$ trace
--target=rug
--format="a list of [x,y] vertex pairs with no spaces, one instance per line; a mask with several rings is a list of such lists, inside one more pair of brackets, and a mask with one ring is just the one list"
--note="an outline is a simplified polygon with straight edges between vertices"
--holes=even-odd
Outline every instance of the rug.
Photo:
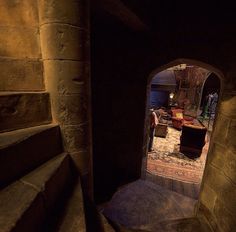
[[166,138],[154,137],[154,143],[153,147],[155,152],[148,153],[147,167],[147,171],[151,174],[160,176],[188,183],[192,183],[197,184],[201,182],[205,164],[207,149],[208,151],[208,143],[204,146],[203,151],[200,158],[194,159],[190,159],[183,154],[179,151],[179,147],[181,131],[179,131],[169,126],[168,131]]

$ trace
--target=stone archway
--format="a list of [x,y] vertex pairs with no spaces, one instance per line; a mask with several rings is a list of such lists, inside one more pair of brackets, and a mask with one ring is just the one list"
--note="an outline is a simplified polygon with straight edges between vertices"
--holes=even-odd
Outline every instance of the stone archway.
[[[148,78],[147,90],[146,105],[146,113],[144,131],[144,140],[143,147],[146,148],[142,151],[144,151],[143,157],[142,176],[144,179],[146,174],[147,156],[147,147],[144,146],[147,144],[148,136],[148,124],[149,126],[148,117],[148,104],[150,96],[151,82],[152,78],[158,73],[162,71],[181,64],[185,64],[197,66],[205,69],[212,73],[213,73],[218,77],[219,77],[221,83],[221,87],[222,87],[223,77],[224,79],[223,73],[222,75],[221,71],[210,65],[199,61],[187,59],[178,59],[171,62],[156,69],[152,72],[151,73]],[[210,150],[210,146],[208,151],[209,152]]]

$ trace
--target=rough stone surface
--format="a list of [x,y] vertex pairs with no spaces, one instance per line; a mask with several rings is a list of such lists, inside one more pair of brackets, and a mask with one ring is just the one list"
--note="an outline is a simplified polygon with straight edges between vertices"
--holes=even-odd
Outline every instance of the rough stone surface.
[[108,222],[104,215],[100,213],[99,216],[102,223],[103,228],[104,232],[115,232],[115,230],[113,228]]
[[63,153],[50,160],[22,178],[21,180],[23,183],[27,183],[37,189],[44,194],[45,206],[48,212],[48,213],[52,211],[54,206],[57,202],[61,195],[68,187],[72,187],[68,184],[70,184],[72,179],[70,167],[69,162],[69,156],[65,153]]
[[206,165],[206,175],[203,180],[205,183],[202,191],[200,200],[210,212],[209,221],[216,229],[216,231],[233,231],[236,225],[235,215],[236,213],[236,203],[235,199],[236,191],[236,167],[235,152],[236,148],[235,139],[236,123],[235,118],[236,114],[235,95],[228,93],[223,95],[219,110],[220,114],[218,116],[214,133],[213,138],[215,142],[209,156],[209,162],[213,165]]
[[1,78],[0,87],[0,91],[33,91],[35,90],[40,91],[44,90],[43,71],[42,61],[29,59],[22,60],[18,60],[6,59],[1,58],[0,61]]
[[235,152],[231,151],[232,150],[227,150],[226,153],[225,161],[226,165],[223,168],[223,170],[226,176],[228,176],[232,181],[233,182],[236,184],[236,157]]
[[89,65],[83,62],[77,61],[58,60],[51,61],[53,60],[45,60],[44,62],[45,78],[47,81],[46,83],[48,91],[51,91],[59,94],[60,95],[74,94],[83,93],[85,92],[85,82],[88,81],[89,71]]
[[85,28],[88,28],[88,1],[86,0],[63,0],[59,1],[51,0],[40,0],[39,3],[39,7],[41,12],[40,16],[40,20],[41,24],[48,23],[58,22],[62,23],[66,23],[74,25]]
[[220,103],[219,112],[213,137],[213,147],[209,155],[209,162],[212,165],[206,164],[206,174],[203,180],[204,184],[201,195],[200,201],[209,211],[208,216],[207,216],[210,223],[215,229],[215,231],[234,231],[236,224],[235,216],[236,212],[236,203],[235,199],[236,191],[236,162],[235,158],[236,146],[235,140],[236,132],[236,111],[235,96],[229,92],[224,94],[222,98],[222,102]]
[[231,182],[232,181],[226,181],[221,190],[218,194],[218,199],[223,202],[225,209],[226,207],[228,211],[231,212],[232,215],[235,215],[236,213],[236,201],[235,197],[236,193],[236,185]]
[[193,217],[194,206],[196,201],[192,199],[167,190],[159,186],[147,181],[138,180],[122,188],[116,192],[109,203],[104,207],[103,214],[108,218],[116,223],[128,228],[145,230],[150,231],[158,231],[160,223],[167,220],[173,220],[180,219],[186,217]]
[[36,28],[28,28],[12,27],[8,27],[0,26],[0,56],[19,58],[40,58],[41,56],[40,44],[39,35],[39,30]]
[[39,192],[31,187],[24,184],[18,181],[17,181],[0,192],[0,232],[21,231],[38,231],[38,227],[42,222],[44,217],[45,211],[43,204],[43,200],[41,195],[39,195]]
[[219,231],[226,232],[232,232],[235,230],[236,224],[235,214],[232,215],[227,209],[226,207],[225,209],[224,203],[219,200],[217,201],[216,202],[215,208],[214,210],[214,214],[216,218],[218,227],[222,230]]
[[228,148],[235,151],[236,153],[236,139],[233,138],[236,138],[236,119],[232,119],[229,126],[228,135],[227,133],[228,139],[227,148]]
[[48,181],[52,178],[53,175],[58,169],[63,162],[66,156],[64,153],[57,156],[53,159],[52,159],[35,170],[31,172],[27,175],[21,178],[21,182],[22,181],[26,183],[29,183],[35,186],[37,190],[44,191]]
[[91,165],[89,165],[91,161],[89,156],[89,152],[87,151],[78,151],[74,153],[72,153],[70,154],[74,162],[74,163],[78,169],[79,170],[80,170],[81,175],[84,175],[88,173],[89,171],[89,166]]
[[208,155],[210,163],[211,163],[215,166],[219,168],[222,168],[224,166],[225,160],[225,147],[216,143],[214,143],[213,146],[211,153]]
[[60,133],[60,128],[55,125],[49,125],[45,126],[40,126],[33,128],[29,128],[16,131],[1,133],[0,136],[0,187],[1,187],[22,176],[31,170],[45,162],[54,156],[61,153],[62,149]]
[[222,96],[222,101],[220,102],[219,111],[220,112],[225,115],[228,116],[233,117],[231,118],[236,118],[236,97],[234,93],[231,94],[229,93],[226,94]]
[[205,222],[200,220],[197,218],[188,218],[184,219],[176,220],[163,221],[162,224],[161,222],[157,231],[164,232],[204,232],[210,232],[212,231],[209,227]]
[[49,97],[48,93],[21,93],[15,94],[8,93],[0,95],[0,131],[7,131],[27,127],[36,126],[42,124],[47,124],[51,122],[51,115]]
[[12,0],[10,1],[0,1],[0,13],[1,11],[0,25],[9,26],[15,26],[19,27],[19,25],[26,26],[38,26],[38,6],[37,1],[33,0],[29,0],[21,1]]
[[230,119],[229,118],[224,116],[221,114],[219,114],[216,122],[215,127],[214,136],[213,134],[215,141],[216,141],[220,144],[225,145],[227,142],[227,134],[229,127],[230,123]]
[[[70,158],[66,153],[62,153],[39,167],[22,178],[0,191],[0,232],[12,231],[13,227],[17,231],[34,231],[41,232],[43,227],[47,228],[47,225],[44,225],[44,219],[49,217],[53,219],[52,214],[57,214],[57,209],[61,208],[60,205],[65,194],[71,187],[73,180],[72,170],[70,164]],[[83,207],[83,201],[80,188],[79,192],[76,191],[77,201],[75,205],[77,212]],[[77,214],[73,215],[77,220],[80,226],[84,229],[84,214],[83,209]]]
[[58,232],[75,232],[79,231],[84,232],[86,231],[85,216],[83,200],[83,195],[80,180],[78,180],[72,193],[66,205],[62,218],[61,218],[59,227],[57,229]]
[[227,180],[225,176],[221,173],[220,169],[217,168],[211,165],[209,165],[206,170],[205,179],[204,183],[205,183],[209,186],[217,193],[219,193],[221,190],[225,182],[227,182]]
[[213,231],[217,231],[218,225],[217,227],[216,219],[213,212],[208,209],[202,202],[199,202],[199,207],[197,211],[197,216],[198,218],[202,218],[203,220],[207,222],[212,229]]
[[[45,131],[46,130],[54,129],[57,131],[58,139],[60,136],[60,130],[58,125],[56,124],[50,124],[46,125],[42,125],[34,127],[26,128],[12,131],[1,133],[0,134],[0,149],[4,149],[10,147],[10,146],[21,145],[20,142],[22,142],[33,137],[34,136],[39,134]],[[61,141],[55,138],[57,137],[54,137],[54,140]],[[19,151],[19,148],[16,149]],[[45,135],[44,135],[45,137],[47,136]],[[41,140],[43,139],[42,137]]]
[[58,111],[58,115],[59,121],[63,123],[62,124],[66,126],[69,125],[78,125],[85,122],[87,118],[87,109],[88,105],[87,100],[84,95],[80,94],[75,94],[77,95],[62,96],[58,97],[59,102]]
[[68,152],[75,152],[77,151],[86,149],[88,145],[88,138],[87,132],[88,134],[88,128],[87,130],[88,125],[86,124],[82,124],[84,125],[72,126],[67,126],[63,128],[62,128],[64,139],[65,146]]
[[216,199],[217,199],[217,195],[215,191],[214,193],[214,190],[206,184],[204,184],[203,187],[201,194],[201,199],[203,204],[207,205],[210,211],[213,212],[214,207]]
[[[89,53],[90,42],[88,25],[89,21],[88,13],[89,11],[89,1],[83,0],[67,1],[39,0],[39,16],[41,47],[43,60],[45,69],[44,71],[46,88],[50,93],[51,97],[52,113],[54,120],[61,125],[62,131],[63,143],[66,151],[78,154],[82,151],[87,150],[91,139],[89,126],[90,122],[89,114],[90,108],[90,98]],[[89,165],[85,156],[80,156],[77,160],[79,164],[77,167],[82,168],[79,172],[88,172],[91,166]]]
[[[236,202],[235,198],[236,192],[236,186],[225,174],[224,169],[219,169],[208,165],[206,172],[205,183],[201,195],[200,200],[208,209],[213,216],[211,216],[211,224],[216,225],[224,230],[221,231],[231,231],[233,227],[229,223],[234,223],[233,219],[236,212]],[[222,218],[219,220],[220,216]],[[216,219],[214,222],[214,217]]]
[[87,51],[89,44],[88,37],[88,33],[76,27],[70,25],[58,24],[46,24],[41,27],[40,31],[41,35],[41,42],[43,45],[42,49],[42,53],[43,59],[63,59],[68,60],[87,61]]

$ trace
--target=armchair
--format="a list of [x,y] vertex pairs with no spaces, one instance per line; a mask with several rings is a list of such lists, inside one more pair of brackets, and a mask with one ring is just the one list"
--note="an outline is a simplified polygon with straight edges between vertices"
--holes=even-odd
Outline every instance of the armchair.
[[165,138],[168,132],[168,121],[163,118],[166,117],[167,113],[167,112],[162,109],[159,109],[155,111],[159,120],[159,121],[155,129],[155,136],[157,137],[161,137]]
[[193,124],[193,122],[194,118],[186,116],[184,116],[184,110],[182,109],[173,109],[171,110],[172,116],[172,123],[173,127],[179,130],[181,130],[184,123],[185,124]]
[[188,157],[192,159],[195,158],[200,157],[203,148],[205,144],[205,135],[206,137],[207,128],[203,126],[196,125],[184,124],[182,127],[182,133],[180,139],[180,151]]

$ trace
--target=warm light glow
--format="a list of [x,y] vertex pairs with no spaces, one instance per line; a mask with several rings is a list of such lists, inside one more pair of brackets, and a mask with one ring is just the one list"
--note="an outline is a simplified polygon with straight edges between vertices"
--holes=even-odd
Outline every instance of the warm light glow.
[[168,68],[168,70],[172,70],[177,71],[178,70],[182,70],[186,69],[187,65],[188,64],[181,64]]
[[170,93],[169,95],[170,99],[173,99],[174,95],[174,93]]

